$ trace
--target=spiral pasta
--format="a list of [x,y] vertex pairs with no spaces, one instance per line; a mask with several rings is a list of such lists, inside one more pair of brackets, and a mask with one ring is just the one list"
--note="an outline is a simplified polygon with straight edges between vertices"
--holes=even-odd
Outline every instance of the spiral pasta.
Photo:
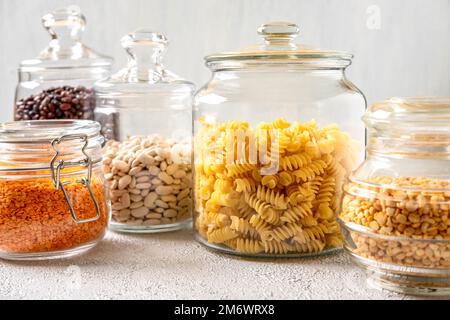
[[275,209],[281,210],[285,210],[287,207],[287,202],[285,199],[285,195],[280,192],[278,192],[274,190],[266,188],[265,187],[261,185],[257,187],[256,196],[258,199],[266,202],[271,204]]
[[223,245],[239,252],[249,254],[261,254],[317,253],[327,248],[341,245],[341,238],[339,226],[335,219],[338,212],[342,185],[355,163],[355,142],[333,124],[320,129],[315,121],[291,124],[282,118],[270,123],[261,123],[252,128],[248,122],[233,121],[221,123],[211,123],[201,120],[202,126],[195,138],[196,157],[195,168],[196,229],[209,242]]
[[306,243],[298,243],[294,242],[293,247],[296,252],[303,253],[316,253],[320,252],[324,249],[325,245],[325,243],[319,240],[313,240]]
[[261,241],[252,239],[238,238],[236,242],[236,249],[238,252],[255,254],[261,252],[265,249],[264,248],[261,243]]
[[208,241],[212,243],[222,243],[229,240],[233,239],[239,236],[236,232],[229,227],[224,227],[213,231],[208,234]]
[[285,254],[292,250],[292,245],[289,244],[285,242],[281,242],[274,240],[276,241],[265,241],[263,242],[264,250],[266,253],[277,254]]
[[257,187],[257,182],[250,178],[239,178],[235,180],[236,191],[239,192],[246,192],[246,193],[255,191]]
[[245,237],[247,236],[253,239],[258,239],[259,237],[258,232],[254,227],[250,225],[249,221],[242,218],[239,218],[235,216],[231,216],[231,223],[230,228]]
[[306,153],[303,153],[299,154],[295,154],[281,158],[280,161],[280,168],[284,170],[296,170],[300,168],[304,167],[311,163],[312,161],[311,157],[307,154]]

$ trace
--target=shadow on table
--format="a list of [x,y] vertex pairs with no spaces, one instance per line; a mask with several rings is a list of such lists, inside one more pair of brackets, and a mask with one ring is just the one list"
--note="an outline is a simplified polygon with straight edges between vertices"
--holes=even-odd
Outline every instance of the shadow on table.
[[[80,255],[72,257],[55,259],[31,260],[3,260],[2,263],[14,266],[29,267],[66,267],[68,264],[84,266],[88,265],[93,266],[103,266],[107,264],[122,263],[131,264],[139,262],[140,254],[151,255],[151,252],[144,252],[154,248],[156,252],[161,247],[168,243],[175,245],[179,243],[194,245],[193,231],[189,229],[181,230],[163,233],[143,234],[120,233],[109,231],[103,240],[90,250]],[[134,251],[130,256],[130,250]]]
[[165,247],[168,243],[172,246],[185,245],[185,250],[192,250],[194,255],[212,255],[222,258],[249,262],[271,264],[294,264],[298,263],[303,265],[316,264],[319,260],[323,263],[338,263],[341,265],[351,265],[351,262],[346,257],[342,250],[337,250],[318,256],[292,257],[248,257],[224,253],[205,246],[195,241],[192,229],[184,229],[182,230],[163,233],[143,234],[121,233],[109,231],[104,240],[87,252],[79,256],[68,258],[53,260],[13,261],[5,261],[6,264],[24,266],[31,266],[62,267],[68,264],[97,266],[111,265],[115,263],[134,265],[140,263],[143,256],[146,257],[151,256],[156,258],[161,256],[160,249]]

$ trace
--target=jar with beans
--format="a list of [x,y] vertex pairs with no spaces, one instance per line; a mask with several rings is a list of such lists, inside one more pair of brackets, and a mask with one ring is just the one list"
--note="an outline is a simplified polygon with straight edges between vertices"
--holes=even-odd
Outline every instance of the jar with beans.
[[389,100],[371,105],[363,119],[368,129],[367,159],[351,176],[344,187],[345,192],[340,219],[344,229],[345,247],[351,254],[355,261],[367,270],[369,285],[399,292],[414,294],[446,295],[450,294],[450,139],[450,98],[394,98]]
[[18,69],[19,81],[16,91],[14,114],[14,119],[18,121],[25,120],[73,119],[94,119],[95,97],[93,87],[95,82],[109,75],[112,63],[112,59],[96,52],[84,45],[80,40],[85,27],[86,21],[84,17],[76,7],[63,8],[42,16],[43,25],[50,34],[52,39],[47,47],[36,58],[23,61]]
[[122,232],[147,233],[169,231],[183,228],[191,223],[191,185],[192,181],[191,164],[192,98],[194,88],[193,84],[180,78],[162,66],[162,55],[168,43],[167,39],[161,34],[142,28],[123,37],[121,42],[129,57],[128,66],[109,78],[96,84],[97,106],[94,117],[102,124],[102,132],[108,141],[103,149],[104,157],[103,169],[109,185],[112,208],[112,216],[111,229]]

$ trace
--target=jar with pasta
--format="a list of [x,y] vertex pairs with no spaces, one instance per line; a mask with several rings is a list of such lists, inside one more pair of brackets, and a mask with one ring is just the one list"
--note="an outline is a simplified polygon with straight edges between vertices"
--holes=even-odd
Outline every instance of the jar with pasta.
[[145,29],[141,29],[131,33],[122,38],[122,45],[128,54],[129,60],[128,65],[110,78],[97,83],[95,87],[97,97],[96,120],[102,124],[102,132],[107,141],[103,149],[104,158],[103,169],[108,182],[112,208],[111,230],[134,233],[147,233],[168,231],[181,229],[191,223],[191,188],[192,174],[191,166],[192,98],[194,87],[192,83],[182,79],[162,66],[162,56],[169,42],[164,35]]
[[264,43],[239,50],[210,55],[205,58],[206,64],[212,71],[212,79],[195,95],[194,110],[194,187],[196,240],[208,247],[231,254],[251,256],[295,257],[331,253],[342,248],[342,237],[336,218],[340,210],[341,190],[348,173],[356,167],[363,158],[365,135],[363,124],[359,120],[365,109],[365,97],[346,77],[344,72],[351,62],[352,55],[344,52],[318,50],[293,42],[299,31],[298,25],[286,22],[273,22],[261,26],[258,30]]
[[367,159],[350,177],[344,188],[345,192],[340,218],[345,236],[345,247],[355,261],[367,271],[369,286],[410,294],[441,295],[450,295],[450,130],[450,98],[393,98],[389,100],[373,104],[368,110],[364,118],[368,131]]
[[81,120],[50,120],[46,121],[29,121],[5,123],[0,125],[0,258],[14,260],[38,260],[70,257],[84,252],[95,246],[105,235],[109,218],[109,206],[104,179],[101,167],[101,146],[103,142],[99,124],[93,121]]

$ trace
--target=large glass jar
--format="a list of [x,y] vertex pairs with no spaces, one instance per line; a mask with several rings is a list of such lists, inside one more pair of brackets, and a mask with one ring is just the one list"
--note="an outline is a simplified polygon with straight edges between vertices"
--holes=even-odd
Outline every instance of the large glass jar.
[[103,174],[101,168],[101,146],[103,142],[99,124],[93,121],[81,120],[51,120],[47,121],[25,121],[0,124],[0,258],[16,260],[50,259],[67,257],[77,255],[91,248],[101,240],[105,233],[109,217],[109,208]]
[[193,84],[182,79],[166,69],[162,64],[162,56],[169,41],[161,34],[143,29],[126,35],[122,40],[122,45],[129,55],[129,65],[110,78],[96,84],[97,101],[96,118],[102,125],[102,132],[108,141],[104,148],[104,171],[109,184],[112,203],[112,219],[111,228],[115,231],[145,233],[167,231],[183,228],[191,222],[191,165],[192,99],[194,88]]
[[369,108],[364,118],[368,131],[367,159],[351,176],[345,187],[345,195],[340,217],[345,233],[345,247],[351,254],[353,260],[367,270],[369,285],[409,294],[450,295],[450,98],[394,98],[389,100],[374,104]]
[[363,158],[365,131],[360,119],[366,107],[364,95],[345,77],[345,68],[350,65],[352,56],[344,52],[314,50],[293,42],[299,30],[295,23],[275,22],[261,26],[258,31],[264,40],[263,44],[237,51],[215,54],[206,57],[206,64],[213,72],[211,80],[195,95],[194,111],[195,171],[194,177],[196,239],[208,247],[234,254],[257,256],[295,256],[312,255],[330,252],[342,247],[341,235],[336,217],[340,210],[341,187],[347,175]]
[[51,35],[51,42],[36,58],[23,61],[18,69],[19,81],[16,91],[14,110],[14,120],[73,119],[94,119],[93,111],[95,107],[95,101],[93,86],[96,81],[109,76],[112,63],[112,59],[97,53],[84,45],[81,41],[86,22],[84,16],[74,6],[69,8],[57,10],[42,17],[43,25]]

